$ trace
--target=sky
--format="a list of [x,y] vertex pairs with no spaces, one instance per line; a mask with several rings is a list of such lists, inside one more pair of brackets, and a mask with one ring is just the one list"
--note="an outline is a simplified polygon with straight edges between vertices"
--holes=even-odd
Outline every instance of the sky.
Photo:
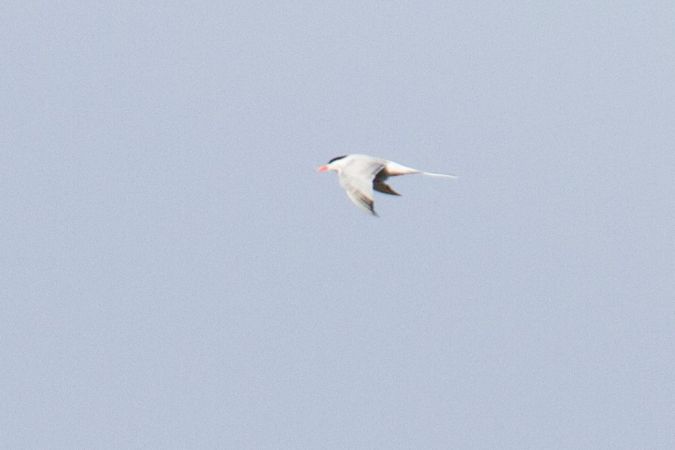
[[[0,448],[484,449],[673,449],[675,442],[675,7],[671,1],[633,2],[353,1],[110,2],[9,0],[0,5],[0,196]],[[315,167],[348,152],[373,154],[424,170],[457,174],[457,181],[413,176],[390,180],[402,197],[376,195],[377,219],[355,208],[331,174],[317,174]]]

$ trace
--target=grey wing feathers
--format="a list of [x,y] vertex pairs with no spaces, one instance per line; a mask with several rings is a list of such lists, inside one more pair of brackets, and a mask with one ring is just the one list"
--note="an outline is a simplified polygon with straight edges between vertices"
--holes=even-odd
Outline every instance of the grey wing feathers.
[[352,201],[358,206],[364,209],[369,212],[374,216],[378,216],[374,209],[374,200],[363,193],[357,190],[351,190],[347,189],[347,194]]
[[401,194],[392,189],[389,185],[385,183],[381,180],[375,179],[373,183],[373,188],[377,191],[382,193],[391,195],[400,196]]
[[373,186],[374,190],[382,193],[391,195],[400,196],[400,194],[393,189],[387,184],[385,182],[389,177],[386,168],[379,171],[376,175],[373,181]]
[[377,215],[374,209],[373,190],[373,180],[378,172],[384,167],[384,162],[375,160],[371,161],[358,160],[344,167],[340,173],[339,180],[341,185],[346,191],[350,199],[358,206],[376,216]]

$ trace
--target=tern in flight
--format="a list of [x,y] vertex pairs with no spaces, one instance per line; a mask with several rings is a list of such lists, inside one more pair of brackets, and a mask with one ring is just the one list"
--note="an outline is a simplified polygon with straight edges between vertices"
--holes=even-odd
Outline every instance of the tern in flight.
[[401,195],[384,182],[390,177],[411,174],[421,174],[436,177],[457,178],[453,175],[426,172],[404,166],[395,162],[363,154],[350,154],[352,155],[339,156],[332,159],[325,165],[318,167],[317,172],[337,171],[340,184],[345,190],[349,198],[358,206],[376,216],[378,216],[374,209],[373,190],[386,194],[399,196]]

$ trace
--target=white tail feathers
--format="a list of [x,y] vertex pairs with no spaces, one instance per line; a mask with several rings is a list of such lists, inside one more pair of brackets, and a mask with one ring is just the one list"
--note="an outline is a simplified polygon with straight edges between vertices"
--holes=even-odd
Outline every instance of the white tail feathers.
[[439,177],[446,178],[457,179],[458,177],[454,175],[449,174],[445,174],[426,172],[420,172],[421,174],[433,177]]
[[426,172],[399,164],[391,161],[386,161],[386,171],[388,176],[395,176],[411,174],[421,174],[434,177],[451,178],[457,178],[457,176],[449,174],[442,174],[438,173]]

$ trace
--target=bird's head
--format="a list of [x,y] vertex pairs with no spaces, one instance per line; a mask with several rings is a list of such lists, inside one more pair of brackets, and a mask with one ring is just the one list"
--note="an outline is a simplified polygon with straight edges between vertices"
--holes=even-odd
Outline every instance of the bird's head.
[[342,160],[348,155],[342,155],[344,156],[339,156],[331,159],[327,164],[319,166],[316,171],[320,172],[337,171],[340,167],[343,161]]

